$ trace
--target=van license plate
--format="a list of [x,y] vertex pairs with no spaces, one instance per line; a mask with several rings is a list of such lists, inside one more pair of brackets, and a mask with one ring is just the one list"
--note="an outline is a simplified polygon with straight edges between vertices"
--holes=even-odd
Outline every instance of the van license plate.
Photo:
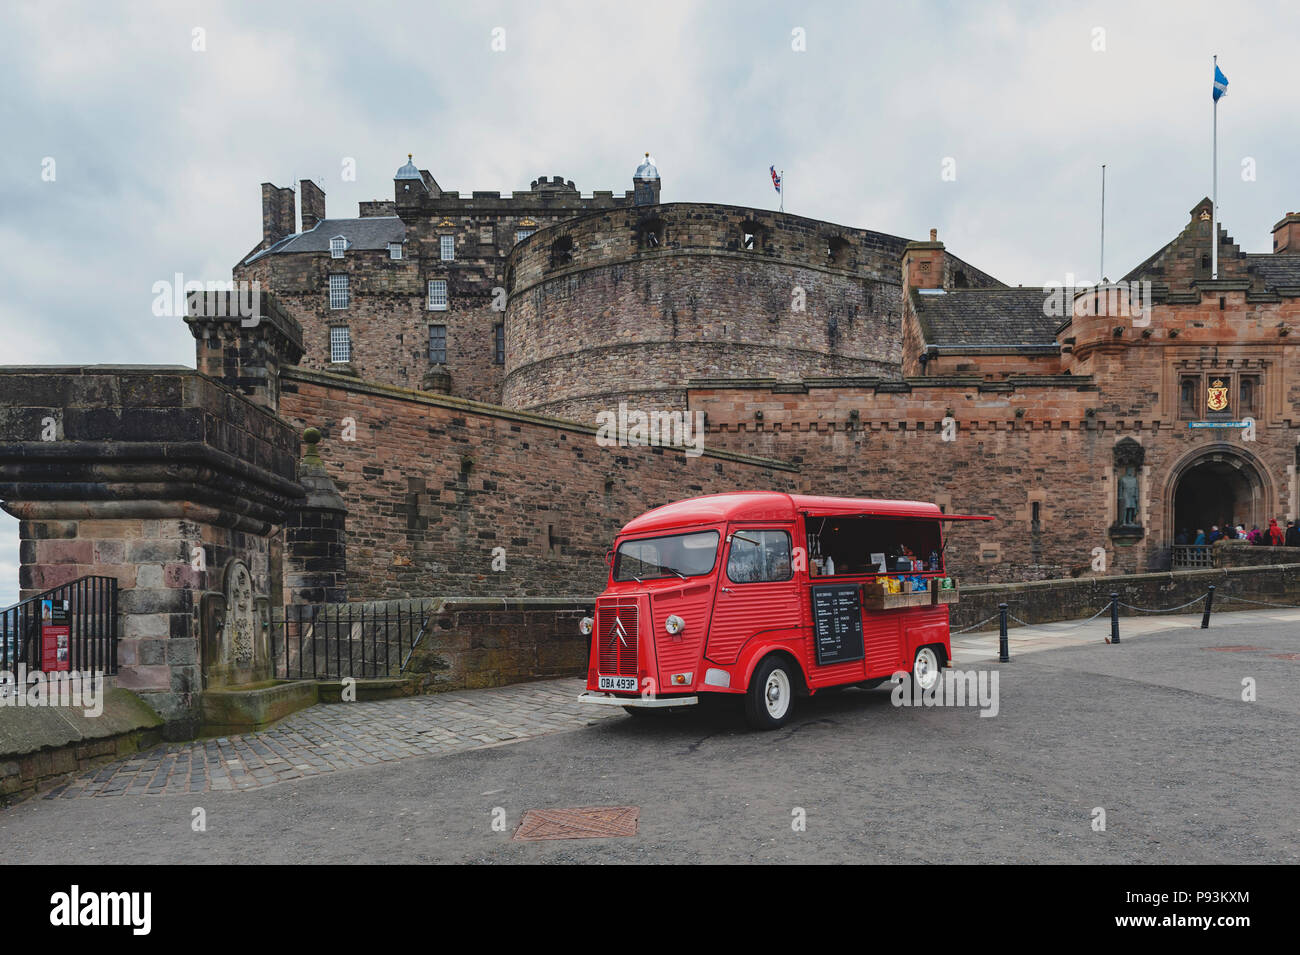
[[599,676],[598,687],[601,690],[605,690],[629,692],[635,692],[637,688],[637,678],[630,677]]

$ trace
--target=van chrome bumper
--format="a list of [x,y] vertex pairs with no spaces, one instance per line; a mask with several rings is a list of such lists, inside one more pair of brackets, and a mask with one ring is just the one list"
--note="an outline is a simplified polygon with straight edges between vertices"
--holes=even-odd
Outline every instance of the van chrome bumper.
[[665,697],[645,698],[639,696],[627,697],[616,697],[584,690],[577,698],[578,702],[587,704],[642,708],[660,708],[690,706],[698,703],[698,696]]

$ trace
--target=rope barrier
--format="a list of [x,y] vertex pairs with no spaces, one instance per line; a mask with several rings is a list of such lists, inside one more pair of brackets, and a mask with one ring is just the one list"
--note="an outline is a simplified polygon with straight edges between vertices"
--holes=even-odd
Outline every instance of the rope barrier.
[[[1000,616],[996,614],[976,624],[956,631],[951,631],[951,635],[959,635],[978,628]],[[1084,620],[1066,627],[1065,629],[1070,629],[1090,622],[1109,610],[1109,602],[1096,613]],[[1051,624],[1030,624],[1009,613],[1008,618],[1026,627],[1033,626],[1047,626]]]
[[1228,600],[1261,606],[1289,609],[1300,609],[1300,605],[1288,605],[1266,602],[1250,600],[1246,598],[1229,595],[1218,595],[1220,600],[1228,601]]
[[1151,609],[1138,607],[1121,602],[1119,602],[1119,606],[1132,610],[1140,612],[1157,614],[1174,612],[1205,600],[1207,595],[1204,594],[1186,603],[1170,608],[1153,610]]
[[[1110,608],[1109,602],[1091,616],[1083,620],[1076,623],[1068,624],[1066,626],[1053,631],[1057,633],[1083,626],[1091,622],[1104,613],[1108,612]],[[1044,627],[1051,626],[1056,622],[1050,622],[1035,624],[1030,624],[1014,616],[1009,614],[1010,618],[1025,626],[1035,626]]]
[[[1164,614],[1173,613],[1190,607],[1207,599],[1208,594],[1203,594],[1185,603],[1170,608],[1158,609],[1144,608],[1118,601],[1118,606],[1137,612],[1152,614]],[[1260,606],[1284,609],[1300,609],[1300,605],[1292,605],[1252,600],[1242,597],[1223,594],[1216,594],[1220,601],[1233,601]],[[1091,622],[1110,610],[1110,603],[1106,602],[1096,613],[1084,620],[1061,629],[1073,629]],[[956,631],[951,631],[952,635],[960,635],[977,629],[990,622],[998,619],[999,614],[995,614],[980,622]],[[1051,626],[1052,622],[1035,624],[1029,623],[1009,613],[1007,618],[1024,627],[1037,626],[1042,627]]]
[[984,620],[969,627],[964,628],[960,630],[950,632],[950,635],[959,635],[970,631],[976,629],[993,620],[998,619],[999,614],[994,614],[994,615]]

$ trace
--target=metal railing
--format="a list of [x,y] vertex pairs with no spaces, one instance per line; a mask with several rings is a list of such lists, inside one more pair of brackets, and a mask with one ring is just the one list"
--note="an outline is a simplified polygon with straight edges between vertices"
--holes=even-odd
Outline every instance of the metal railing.
[[12,672],[22,663],[30,672],[43,669],[88,672],[99,671],[112,676],[118,672],[118,582],[114,577],[86,576],[26,599],[0,611],[0,670]]
[[276,677],[286,679],[324,679],[397,677],[403,671],[412,653],[427,631],[432,611],[426,601],[385,603],[378,606],[361,603],[319,605],[289,605],[273,614],[271,633],[271,652]]
[[1174,544],[1171,549],[1171,561],[1173,569],[1206,568],[1213,568],[1212,545],[1180,545]]

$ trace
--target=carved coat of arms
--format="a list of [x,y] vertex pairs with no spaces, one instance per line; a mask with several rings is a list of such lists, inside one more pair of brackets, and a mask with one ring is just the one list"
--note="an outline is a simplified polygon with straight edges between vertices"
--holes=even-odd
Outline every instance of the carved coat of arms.
[[1228,406],[1228,388],[1221,379],[1214,379],[1208,389],[1207,404],[1208,410],[1216,412],[1226,410]]

